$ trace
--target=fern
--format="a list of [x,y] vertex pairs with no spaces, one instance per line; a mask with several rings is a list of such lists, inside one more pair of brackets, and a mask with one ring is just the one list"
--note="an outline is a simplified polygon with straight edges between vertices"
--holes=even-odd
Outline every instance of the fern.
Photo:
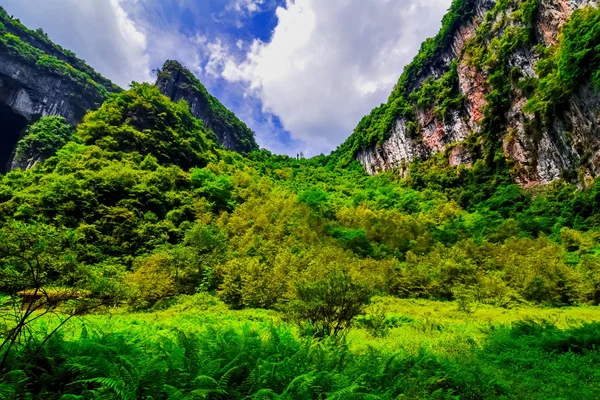
[[135,396],[130,392],[128,391],[124,381],[119,379],[105,378],[91,378],[93,379],[78,380],[73,383],[86,384],[98,384],[102,388],[106,388],[110,390],[116,394],[118,399],[123,400],[134,400]]
[[14,370],[8,372],[0,378],[0,398],[7,399],[16,398],[18,394],[24,394],[24,387],[25,383],[29,380],[26,373],[22,370]]
[[275,400],[280,398],[280,396],[271,389],[261,389],[252,395],[250,398],[254,400]]
[[193,384],[203,389],[214,389],[219,388],[220,384],[220,382],[218,382],[213,378],[209,376],[203,375],[202,375],[193,380]]
[[379,396],[371,394],[366,393],[362,393],[356,392],[358,393],[349,393],[341,396],[336,399],[343,400],[379,400],[383,399]]

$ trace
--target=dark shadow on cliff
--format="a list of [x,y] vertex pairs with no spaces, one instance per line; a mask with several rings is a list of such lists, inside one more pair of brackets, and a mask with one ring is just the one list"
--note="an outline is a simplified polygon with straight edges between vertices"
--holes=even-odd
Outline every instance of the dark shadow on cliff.
[[8,166],[11,156],[20,137],[27,125],[27,121],[24,117],[13,112],[9,106],[0,103],[0,173],[4,173],[8,170]]

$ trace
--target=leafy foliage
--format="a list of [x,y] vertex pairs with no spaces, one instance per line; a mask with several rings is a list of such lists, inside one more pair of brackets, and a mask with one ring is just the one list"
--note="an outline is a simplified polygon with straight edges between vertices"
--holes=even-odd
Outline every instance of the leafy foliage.
[[[63,335],[54,335],[38,353],[35,340],[22,347],[19,353],[11,353],[11,371],[2,375],[0,389],[9,400],[23,395],[44,399],[87,398],[134,399],[139,398],[246,398],[299,399],[327,398],[336,399],[457,398],[481,399],[498,397],[542,399],[555,397],[595,399],[598,388],[598,322],[575,323],[573,310],[567,311],[568,317],[556,312],[548,318],[571,321],[561,326],[544,321],[518,320],[511,324],[498,323],[502,317],[517,318],[523,311],[486,309],[467,317],[440,304],[407,303],[398,310],[404,314],[392,315],[398,306],[391,303],[386,308],[391,329],[388,338],[378,339],[365,337],[366,330],[353,328],[346,341],[320,340],[297,337],[287,325],[273,322],[270,316],[255,312],[239,322],[239,312],[225,311],[217,304],[209,305],[196,295],[194,306],[178,314],[170,310],[152,313],[93,317],[85,322],[70,323]],[[431,320],[432,311],[439,315],[436,320]],[[365,350],[364,341],[372,347]],[[397,352],[399,342],[404,348]]]
[[435,115],[442,120],[446,119],[450,110],[458,110],[462,108],[464,101],[464,96],[459,93],[458,88],[458,81],[457,64],[455,60],[450,66],[450,70],[437,80],[426,80],[423,84],[420,89],[411,93],[410,98],[416,104],[418,108],[425,109],[433,108]]
[[212,141],[214,137],[204,129],[200,122],[192,117],[186,102],[172,103],[155,87],[147,84],[133,84],[132,89],[114,96],[103,104],[100,109],[87,115],[78,130],[81,139],[84,143],[112,151],[136,152],[142,155],[151,155],[157,159],[159,163],[170,163],[179,165],[186,169],[196,165],[205,165],[210,158],[206,154],[216,146]]
[[565,25],[559,37],[559,43],[555,53],[541,59],[536,67],[539,77],[533,98],[531,98],[526,106],[526,110],[539,113],[547,118],[566,102],[572,92],[581,86],[591,82],[596,89],[600,88],[600,58],[598,54],[600,47],[600,12],[597,7],[588,7],[573,11],[569,21]]
[[296,288],[297,300],[289,307],[293,318],[302,323],[307,322],[317,336],[337,336],[348,328],[354,318],[361,314],[370,297],[370,292],[368,287],[355,281],[346,270],[337,268],[327,272],[324,276],[312,277],[303,282],[299,282]]
[[67,124],[65,119],[61,117],[43,117],[28,127],[23,138],[17,144],[15,152],[15,159],[26,161],[35,157],[45,159],[55,154],[57,150],[63,147],[69,140],[73,139],[75,131],[72,127]]

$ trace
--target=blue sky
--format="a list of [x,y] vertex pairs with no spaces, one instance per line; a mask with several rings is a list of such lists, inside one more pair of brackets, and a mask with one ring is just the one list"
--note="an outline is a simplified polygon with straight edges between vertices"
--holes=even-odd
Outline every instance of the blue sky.
[[103,74],[125,88],[132,81],[153,81],[152,69],[160,67],[166,59],[178,59],[195,73],[210,91],[254,130],[260,145],[276,153],[315,155],[331,151],[348,137],[362,116],[387,99],[404,66],[414,57],[422,41],[436,33],[450,0],[0,0],[0,4],[31,28],[42,27],[54,41],[72,50]]

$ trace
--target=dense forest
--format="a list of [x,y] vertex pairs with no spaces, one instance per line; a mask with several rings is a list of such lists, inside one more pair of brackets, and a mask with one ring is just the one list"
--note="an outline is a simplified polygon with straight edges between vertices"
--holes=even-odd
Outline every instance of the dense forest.
[[[455,0],[438,37],[427,42],[394,91],[394,110],[375,111],[337,151],[305,160],[258,150],[243,155],[221,147],[214,132],[193,116],[186,101],[172,102],[153,85],[133,83],[127,91],[104,91],[108,99],[74,128],[59,116],[42,117],[28,126],[14,153],[17,158],[35,149],[47,158],[29,170],[13,170],[0,176],[0,398],[24,399],[597,399],[600,393],[600,311],[600,178],[582,185],[567,179],[527,189],[517,185],[493,141],[506,95],[499,89],[491,93],[483,132],[488,141],[473,143],[482,156],[472,167],[449,167],[443,153],[426,161],[414,161],[407,176],[393,170],[370,177],[350,153],[386,132],[387,113],[411,112],[407,98],[414,103],[435,102],[441,115],[461,101],[452,91],[455,70],[409,95],[405,94],[413,73],[461,19],[471,17],[462,0]],[[574,13],[555,52],[541,63],[547,65],[526,106],[544,116],[579,79],[598,79],[597,49],[600,44],[599,9],[587,8]],[[498,68],[497,82],[504,80],[503,60],[487,53],[476,35],[471,45],[473,54]],[[528,38],[523,30],[490,47],[501,50]],[[18,52],[16,36],[5,32],[0,42]],[[520,10],[525,21],[531,2],[524,1]],[[97,86],[101,81],[73,75]]]

